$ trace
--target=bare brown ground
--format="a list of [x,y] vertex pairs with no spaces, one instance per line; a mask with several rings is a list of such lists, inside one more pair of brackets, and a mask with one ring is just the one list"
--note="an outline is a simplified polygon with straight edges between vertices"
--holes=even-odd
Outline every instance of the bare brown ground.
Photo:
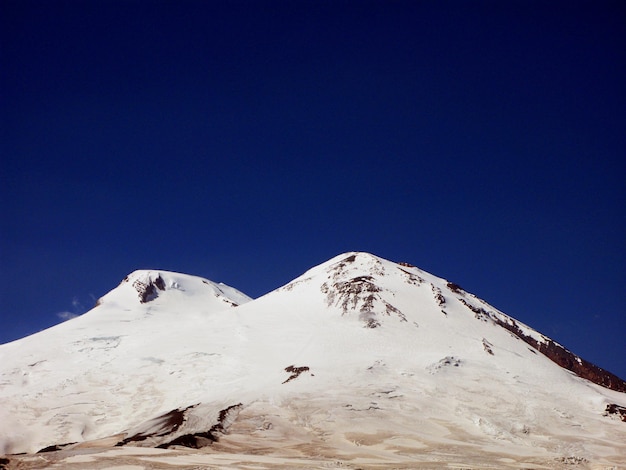
[[[221,452],[214,449],[195,451],[184,449],[167,450],[146,448],[131,448],[91,449],[91,453],[78,450],[53,452],[48,454],[13,456],[7,470],[59,469],[76,470],[92,469],[97,470],[161,470],[184,469],[202,470],[229,469],[263,470],[290,469],[316,469],[389,470],[396,469],[433,470],[454,469],[458,470],[499,469],[527,469],[616,470],[620,467],[589,463],[562,462],[532,458],[521,459],[505,454],[491,453],[487,455],[464,455],[460,453],[450,453],[447,447],[424,449],[423,453],[417,453],[410,447],[407,454],[398,453],[393,460],[380,459],[365,450],[361,453],[331,457],[319,455],[320,449],[314,446],[300,445],[293,449],[281,449],[274,453],[260,449],[250,449],[252,453],[239,453]],[[292,452],[301,455],[291,457]],[[312,454],[308,458],[303,454]]]
[[111,447],[116,439],[103,439],[82,444],[74,449],[34,455],[9,456],[8,470],[58,469],[63,470],[161,470],[184,469],[200,470],[229,469],[258,470],[348,469],[375,470],[411,469],[416,470],[478,470],[489,469],[512,470],[626,470],[626,455],[605,455],[607,447],[603,447],[603,458],[591,461],[560,452],[548,450],[553,440],[536,435],[536,446],[514,444],[505,442],[495,445],[493,440],[483,439],[449,423],[432,420],[403,422],[386,419],[383,410],[377,410],[369,417],[362,419],[351,408],[341,407],[330,416],[328,409],[309,405],[316,402],[307,399],[305,407],[292,403],[283,404],[281,408],[264,403],[258,403],[244,409],[225,435],[209,447],[197,450],[180,447],[165,449],[134,447]]
[[378,470],[408,469],[419,470],[477,470],[481,469],[522,470],[609,470],[626,469],[626,458],[621,460],[625,465],[616,466],[596,462],[559,460],[538,450],[536,455],[517,455],[469,444],[418,442],[413,435],[395,435],[387,431],[369,432],[352,432],[343,434],[320,436],[274,421],[270,429],[252,429],[248,435],[231,433],[210,447],[198,450],[185,448],[161,449],[134,447],[105,447],[79,448],[34,455],[11,456],[7,470],[61,469],[66,470],[163,470],[182,469],[203,470],[228,469],[261,470],[345,469]]

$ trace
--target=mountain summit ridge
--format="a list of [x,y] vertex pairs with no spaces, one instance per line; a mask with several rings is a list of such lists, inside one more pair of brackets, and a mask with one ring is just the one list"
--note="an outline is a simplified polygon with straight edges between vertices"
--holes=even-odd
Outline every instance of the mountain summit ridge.
[[[241,438],[264,448],[280,434],[295,439],[295,447],[307,441],[328,452],[345,452],[357,425],[385,437],[381,442],[387,456],[397,455],[393,442],[401,437],[413,451],[448,440],[475,450],[503,444],[514,458],[537,451],[560,457],[571,441],[581,458],[603,461],[609,455],[626,455],[626,427],[621,422],[626,404],[623,380],[584,361],[548,337],[509,316],[451,282],[406,263],[395,263],[365,252],[346,252],[310,269],[287,284],[255,300],[231,287],[193,276],[161,270],[140,270],[130,274],[88,313],[50,329],[0,347],[0,452],[9,453],[95,447],[103,445],[161,447],[243,446]],[[576,428],[583,426],[585,439]]]
[[[571,371],[577,375],[604,387],[621,392],[626,392],[626,381],[611,373],[581,358],[553,340],[491,306],[454,283],[434,276],[408,263],[394,263],[396,268],[404,275],[404,282],[415,285],[426,283],[425,277],[431,277],[444,284],[446,288],[437,287],[431,280],[430,284],[434,300],[445,316],[446,299],[460,302],[471,311],[476,319],[497,324],[525,342],[560,366]],[[328,305],[341,304],[344,315],[351,311],[358,311],[369,327],[379,327],[381,315],[395,315],[403,321],[407,321],[406,316],[396,307],[382,298],[384,289],[375,284],[375,277],[386,275],[383,264],[388,261],[366,252],[349,252],[337,256],[310,271],[315,272],[324,267],[330,274],[328,281],[322,284],[322,292],[326,294]],[[371,310],[376,303],[381,304],[376,314]],[[301,278],[310,278],[311,274],[307,271]],[[289,285],[303,281],[298,278]]]
[[134,291],[133,295],[137,295],[140,303],[147,303],[156,299],[162,292],[171,291],[188,292],[188,295],[201,295],[208,296],[212,295],[233,306],[248,302],[252,299],[236,289],[221,283],[216,283],[207,279],[196,276],[165,270],[153,270],[145,269],[134,271],[125,277],[118,286],[97,301],[96,307],[114,297],[124,295],[124,301],[129,301],[124,294]]

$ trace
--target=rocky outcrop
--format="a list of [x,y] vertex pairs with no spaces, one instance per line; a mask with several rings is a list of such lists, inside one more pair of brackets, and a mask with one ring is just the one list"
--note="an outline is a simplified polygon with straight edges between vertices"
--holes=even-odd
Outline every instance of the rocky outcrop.
[[605,416],[614,415],[618,416],[621,421],[626,422],[626,407],[615,404],[607,404],[604,414]]
[[345,281],[339,280],[333,284],[325,283],[321,286],[322,293],[326,294],[326,301],[329,306],[334,305],[340,307],[342,311],[342,316],[354,311],[359,312],[359,318],[365,323],[367,328],[374,328],[381,325],[377,318],[380,313],[387,316],[393,315],[397,316],[400,320],[406,322],[406,317],[399,309],[382,298],[380,294],[383,290],[379,286],[375,284],[373,276],[358,276]]
[[[39,450],[36,452],[37,454],[42,453],[55,452],[63,449],[66,447],[76,444],[76,442],[71,442],[73,443],[57,444],[51,445],[43,448]],[[1,466],[0,469],[2,468]]]
[[285,384],[297,378],[300,374],[304,372],[309,371],[309,367],[307,366],[297,367],[293,365],[291,365],[283,369],[287,372],[291,374],[284,382],[281,383]]
[[158,446],[158,448],[168,448],[174,446],[181,446],[198,449],[203,447],[207,447],[213,443],[218,441],[220,436],[226,433],[228,429],[236,419],[243,406],[242,402],[237,404],[230,406],[220,411],[217,423],[211,427],[208,431],[186,434],[179,436],[171,441],[165,443]]
[[626,392],[626,381],[611,373],[577,356],[559,344],[551,340],[540,341],[528,335],[527,336],[512,318],[510,323],[502,320],[494,315],[490,317],[495,323],[511,332],[554,362],[560,366],[572,372],[581,377],[606,388],[620,392]]
[[[626,381],[611,373],[581,358],[557,343],[547,338],[541,341],[525,333],[512,318],[506,321],[482,308],[474,306],[463,298],[457,299],[473,312],[476,319],[487,322],[491,321],[509,331],[516,337],[522,340],[560,366],[574,373],[580,377],[612,390],[620,392],[626,392]],[[448,283],[448,287],[454,292],[462,294],[462,289],[456,284]],[[483,346],[486,352],[493,355],[492,345],[483,339]],[[609,411],[607,406],[607,413],[618,412],[626,422],[626,408],[623,415],[621,411]]]
[[133,282],[133,286],[138,293],[141,303],[146,303],[152,301],[158,297],[158,291],[165,291],[165,283],[163,279],[160,274],[155,279],[148,278],[147,282],[138,279]]
[[[380,260],[370,255],[362,254],[353,254],[334,264],[328,269],[329,280],[321,285],[321,292],[326,295],[326,302],[328,306],[335,306],[341,309],[343,316],[353,312],[358,312],[360,320],[364,323],[366,328],[375,328],[381,325],[380,316],[397,316],[401,321],[406,322],[406,316],[399,309],[383,298],[384,290],[376,283],[377,278],[384,275],[385,270]],[[418,284],[424,280],[402,269],[402,271],[409,276],[408,282]],[[353,269],[353,264],[358,257],[369,265],[365,268]],[[368,274],[363,274],[365,269]]]
[[476,319],[486,322],[490,319],[495,321],[497,320],[484,309],[480,307],[477,307],[469,302],[463,298],[457,299],[462,303],[469,309],[473,312]]
[[[461,296],[458,300],[474,313],[476,319],[486,322],[492,322],[502,327],[560,366],[587,380],[612,390],[626,393],[626,381],[611,373],[579,357],[559,344],[544,336],[539,340],[525,333],[515,320],[505,315],[499,315],[474,305]],[[462,294],[462,289],[455,284],[448,283],[448,288],[455,292]]]
[[143,432],[132,435],[119,442],[116,446],[123,446],[131,442],[140,442],[150,438],[165,436],[173,433],[179,429],[185,422],[187,412],[198,405],[192,405],[182,409],[176,409],[157,417],[152,420],[150,428],[150,432]]
[[361,301],[363,304],[363,309],[371,309],[375,297],[373,294],[381,291],[381,288],[373,284],[373,276],[360,276],[344,281],[339,281],[334,283],[330,286],[325,282],[320,290],[327,295],[327,304],[330,305],[336,304],[340,307],[345,315],[349,310],[354,310]]
[[457,294],[464,295],[465,295],[465,291],[458,284],[451,282],[447,282],[447,287],[453,292]]

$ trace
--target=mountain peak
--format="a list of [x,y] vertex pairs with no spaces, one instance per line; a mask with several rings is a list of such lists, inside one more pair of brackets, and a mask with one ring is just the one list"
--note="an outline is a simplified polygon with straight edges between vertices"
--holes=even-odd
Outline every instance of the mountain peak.
[[[148,302],[157,298],[159,291],[165,291],[166,287],[165,281],[159,272],[141,270],[132,273],[121,282],[130,282],[132,286],[138,293],[141,304]],[[169,287],[177,288],[178,286],[176,282],[172,282]]]
[[[285,287],[290,289],[302,282],[316,282],[325,298],[326,306],[340,312],[341,316],[357,317],[368,328],[376,328],[386,325],[392,320],[406,324],[407,329],[427,322],[433,331],[449,330],[451,322],[456,324],[458,328],[470,331],[476,328],[476,322],[497,326],[525,343],[561,367],[597,384],[621,392],[626,392],[626,382],[613,374],[579,357],[556,342],[500,311],[466,291],[457,284],[432,275],[407,262],[396,263],[366,252],[355,251],[341,254],[313,268]],[[418,315],[410,306],[417,298],[422,298],[422,308]],[[475,341],[485,342],[484,338],[475,338]]]
[[201,277],[164,270],[136,270],[125,277],[117,287],[98,300],[97,306],[103,305],[115,310],[126,309],[133,305],[144,305],[148,308],[156,308],[167,309],[177,304],[181,307],[187,303],[187,309],[195,310],[203,303],[207,309],[213,310],[225,306],[237,306],[248,302],[252,299],[236,289],[221,283],[217,283]]
[[0,447],[6,452],[33,452],[41,449],[95,447],[105,442],[120,446],[193,446],[248,442],[267,449],[269,441],[290,436],[296,448],[312,439],[330,456],[357,442],[377,442],[377,452],[389,452],[390,462],[407,452],[441,446],[441,452],[449,452],[451,442],[480,449],[508,446],[508,457],[525,465],[529,450],[538,446],[537,457],[569,458],[558,453],[574,442],[581,442],[579,454],[590,460],[625,452],[626,430],[618,417],[626,407],[624,381],[574,355],[555,342],[451,282],[406,263],[396,263],[365,252],[345,252],[311,269],[282,287],[254,301],[233,288],[199,277],[162,270],[135,270],[101,300],[98,307],[78,318],[37,334],[0,347],[0,401]]

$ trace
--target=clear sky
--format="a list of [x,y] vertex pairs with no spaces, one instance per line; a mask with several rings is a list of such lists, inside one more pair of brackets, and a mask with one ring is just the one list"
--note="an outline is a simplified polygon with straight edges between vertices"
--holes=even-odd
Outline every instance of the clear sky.
[[254,297],[279,287],[311,267],[347,250],[367,251],[391,260],[409,262],[458,284],[592,362],[626,378],[626,187],[626,4],[622,1],[295,1],[50,1],[4,0],[0,4],[0,343],[31,334],[85,310],[135,268],[159,268],[194,274],[231,285]]

